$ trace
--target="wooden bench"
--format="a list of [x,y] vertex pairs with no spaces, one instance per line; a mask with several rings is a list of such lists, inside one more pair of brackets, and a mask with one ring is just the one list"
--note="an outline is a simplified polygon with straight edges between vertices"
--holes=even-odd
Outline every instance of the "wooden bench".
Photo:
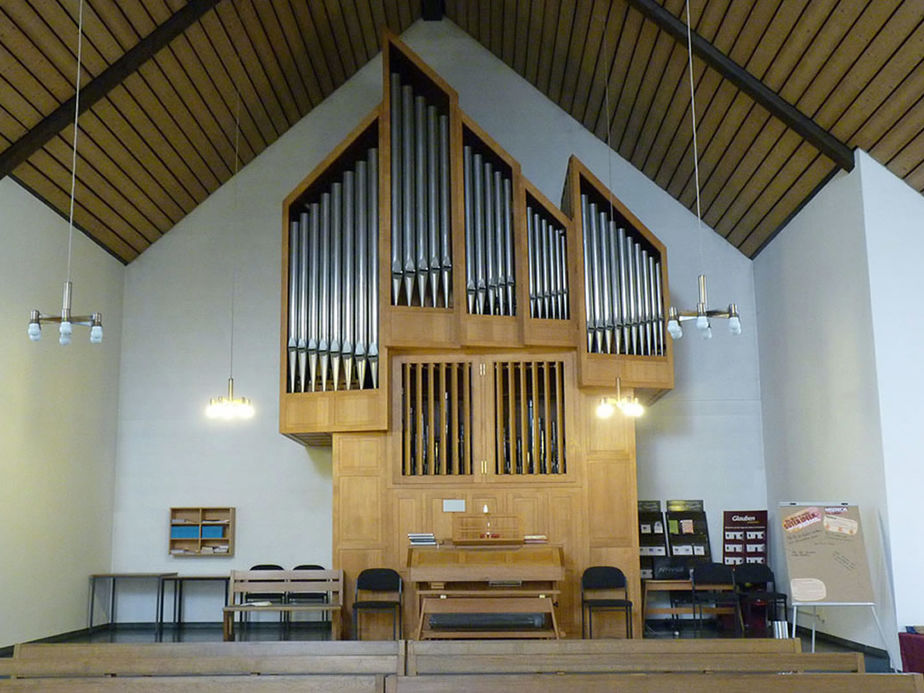
[[386,678],[386,693],[455,693],[460,690],[469,693],[559,693],[566,691],[591,693],[724,693],[924,693],[924,679],[921,674],[818,673],[785,675],[773,674],[677,674],[503,674],[427,675]]
[[[343,574],[341,570],[259,570],[255,571],[231,571],[229,590],[229,604],[223,608],[223,637],[226,642],[234,639],[234,621],[237,614],[272,612],[289,614],[300,613],[325,613],[330,615],[332,640],[340,639],[341,621]],[[327,602],[288,604],[289,603],[243,602],[247,594],[284,593],[286,597],[320,593],[327,594]]]
[[740,638],[736,639],[697,638],[693,639],[589,639],[533,641],[518,640],[472,641],[407,641],[407,671],[409,675],[435,672],[430,667],[449,666],[448,662],[436,660],[454,659],[460,663],[484,657],[508,657],[513,664],[518,657],[534,660],[581,657],[591,660],[595,658],[607,661],[629,655],[650,653],[663,657],[697,654],[734,654],[748,656],[771,654],[791,655],[803,652],[801,639]]
[[386,641],[352,642],[302,641],[298,642],[251,642],[104,644],[24,644],[15,646],[13,658],[0,659],[0,676],[14,676],[19,678],[0,681],[0,690],[53,690],[72,691],[115,690],[144,691],[165,690],[238,691],[251,690],[244,681],[263,679],[274,683],[254,683],[254,690],[309,690],[383,691],[385,676],[405,671],[404,642]]
[[407,675],[447,674],[493,674],[627,672],[686,672],[864,672],[866,667],[861,653],[802,653],[799,640],[698,639],[657,641],[612,639],[547,642],[504,641],[486,642],[453,642],[411,641],[407,642]]

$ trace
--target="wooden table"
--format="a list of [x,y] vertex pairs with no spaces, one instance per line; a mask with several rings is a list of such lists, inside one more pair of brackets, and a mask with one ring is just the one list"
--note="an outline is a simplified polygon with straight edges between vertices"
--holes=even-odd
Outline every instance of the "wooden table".
[[[694,615],[693,604],[680,606],[648,608],[649,592],[686,592],[692,594],[693,587],[691,579],[668,579],[664,580],[648,579],[643,582],[642,617],[644,622],[649,615],[668,615],[675,616],[685,614]],[[695,589],[703,591],[734,591],[734,587],[729,585],[717,585],[701,584]],[[729,607],[705,607],[701,611],[712,614],[732,614],[736,611]]]
[[[416,585],[418,608],[417,638],[560,638],[553,598],[559,594],[557,584],[564,579],[562,548],[556,545],[470,546],[444,546],[435,547],[410,547],[408,554],[409,579]],[[436,614],[541,614],[549,619],[550,627],[521,630],[435,630],[430,627],[429,617]]]

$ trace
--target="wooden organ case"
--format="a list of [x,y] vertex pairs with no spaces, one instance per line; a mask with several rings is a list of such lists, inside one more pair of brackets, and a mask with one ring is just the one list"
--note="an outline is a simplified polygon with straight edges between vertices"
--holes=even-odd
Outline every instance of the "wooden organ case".
[[[431,532],[440,540],[451,537],[453,513],[444,511],[463,502],[466,511],[516,515],[526,534],[547,535],[550,544],[561,547],[564,576],[557,599],[558,626],[569,637],[580,637],[580,576],[588,565],[613,564],[627,573],[629,597],[640,606],[634,423],[619,415],[603,421],[594,415],[601,396],[615,394],[617,376],[624,390],[649,401],[673,386],[672,350],[665,328],[667,273],[665,248],[576,157],[569,162],[561,210],[521,175],[519,164],[459,108],[456,92],[392,34],[383,39],[384,102],[285,199],[283,217],[280,432],[305,444],[333,445],[333,568],[344,569],[346,609],[350,609],[355,576],[366,567],[394,567],[405,577],[404,636],[412,636],[417,627],[417,596],[408,572],[408,532]],[[391,623],[371,615],[362,628],[366,638],[380,625],[382,637],[391,637]],[[623,633],[616,615],[597,624],[601,632]]]

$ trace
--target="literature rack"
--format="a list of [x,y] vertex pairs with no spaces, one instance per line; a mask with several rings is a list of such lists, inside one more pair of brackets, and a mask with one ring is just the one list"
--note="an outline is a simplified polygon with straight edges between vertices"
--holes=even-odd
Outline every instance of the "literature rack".
[[659,500],[638,500],[638,507],[640,574],[641,579],[651,579],[653,575],[653,566],[655,557],[667,555],[667,548],[664,518]]
[[666,523],[667,537],[671,556],[680,556],[690,558],[696,561],[710,562],[711,558],[707,521],[702,500],[667,500],[666,505]]

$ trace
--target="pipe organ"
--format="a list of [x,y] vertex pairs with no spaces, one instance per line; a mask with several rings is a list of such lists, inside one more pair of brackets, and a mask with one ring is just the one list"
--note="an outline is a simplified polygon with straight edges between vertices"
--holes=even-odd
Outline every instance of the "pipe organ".
[[[667,284],[666,248],[576,157],[569,160],[560,208],[523,176],[518,162],[460,108],[456,92],[397,38],[387,34],[383,42],[383,102],[284,200],[283,219],[280,432],[303,443],[333,445],[333,562],[350,582],[363,567],[390,566],[407,575],[407,533],[432,531],[439,540],[451,538],[452,508],[517,515],[526,534],[544,534],[562,549],[566,579],[558,601],[558,621],[566,631],[580,632],[580,573],[589,565],[617,564],[629,577],[629,597],[640,603],[634,425],[627,419],[598,420],[592,414],[600,397],[614,392],[618,376],[623,388],[650,400],[673,386],[672,347],[663,330]],[[405,608],[406,636],[416,627],[414,587],[408,589]],[[612,633],[623,633],[623,623],[612,623]]]
[[587,352],[594,353],[639,355],[645,356],[662,355],[664,350],[663,298],[661,291],[661,255],[643,236],[622,224],[606,202],[595,201],[591,195],[582,192],[580,199],[583,233],[585,305],[587,320]]

